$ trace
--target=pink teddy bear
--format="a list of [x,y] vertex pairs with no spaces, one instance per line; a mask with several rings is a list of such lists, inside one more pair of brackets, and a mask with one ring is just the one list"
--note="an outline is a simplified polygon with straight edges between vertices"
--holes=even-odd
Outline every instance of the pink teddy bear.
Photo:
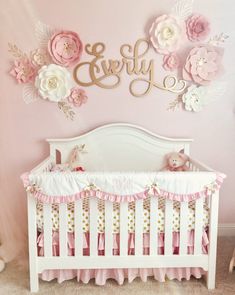
[[188,171],[189,169],[187,165],[186,166],[187,161],[188,163],[189,157],[182,151],[178,152],[173,152],[166,155],[166,159],[167,165],[161,170],[168,171]]

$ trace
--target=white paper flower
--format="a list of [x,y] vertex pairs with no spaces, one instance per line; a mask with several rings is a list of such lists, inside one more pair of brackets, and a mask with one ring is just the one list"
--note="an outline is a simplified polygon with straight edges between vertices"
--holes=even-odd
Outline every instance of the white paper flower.
[[53,102],[58,102],[63,99],[69,96],[71,88],[72,88],[72,81],[70,73],[67,69],[61,66],[53,64],[49,64],[51,65],[46,65],[41,68],[38,72],[38,74],[35,80],[35,85],[38,90],[41,97],[45,99],[47,99]]
[[203,107],[207,104],[206,97],[207,99],[207,92],[206,87],[201,86],[199,87],[195,85],[193,85],[188,88],[186,93],[183,94],[182,99],[184,106],[187,111],[192,111],[197,112],[201,111]]
[[153,46],[158,53],[163,54],[165,55],[176,51],[179,47],[183,37],[185,36],[185,24],[173,16],[169,15],[163,15],[159,17],[155,19],[155,20],[152,24],[149,32],[150,38],[150,40]]

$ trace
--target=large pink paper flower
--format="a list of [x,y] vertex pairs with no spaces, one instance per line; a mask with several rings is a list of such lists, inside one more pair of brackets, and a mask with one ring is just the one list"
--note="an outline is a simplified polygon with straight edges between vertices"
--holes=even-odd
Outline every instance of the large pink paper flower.
[[84,90],[79,88],[74,87],[74,88],[71,89],[71,92],[69,98],[68,96],[68,101],[74,105],[75,107],[79,107],[83,104],[87,102],[87,98],[88,99],[86,94]]
[[183,78],[186,80],[192,81],[202,85],[209,85],[212,80],[216,79],[219,74],[220,74],[222,70],[222,66],[221,62],[223,54],[223,49],[215,47],[208,45],[198,46],[193,48],[190,52],[186,60],[185,65],[183,69]]
[[70,31],[63,31],[53,35],[49,41],[48,45],[48,49],[51,56],[54,62],[59,65],[68,67],[73,65],[80,60],[81,54],[82,54],[83,46],[81,41],[77,33]]
[[11,70],[10,73],[13,77],[15,77],[18,83],[25,83],[32,82],[34,79],[36,75],[36,70],[32,63],[31,63],[29,59],[25,58],[25,59],[16,60],[14,61],[14,65]]
[[196,14],[193,14],[188,18],[186,22],[187,34],[189,40],[192,41],[204,41],[209,34],[210,30],[210,24],[209,22],[204,16]]
[[152,24],[149,32],[150,38],[150,40],[153,46],[158,53],[166,55],[177,50],[179,47],[185,34],[185,24],[173,16],[169,15],[163,15],[161,16],[156,18],[154,22]]
[[168,71],[172,71],[178,68],[180,64],[180,61],[178,55],[174,53],[170,53],[172,54],[166,55],[164,56],[163,61],[163,68]]

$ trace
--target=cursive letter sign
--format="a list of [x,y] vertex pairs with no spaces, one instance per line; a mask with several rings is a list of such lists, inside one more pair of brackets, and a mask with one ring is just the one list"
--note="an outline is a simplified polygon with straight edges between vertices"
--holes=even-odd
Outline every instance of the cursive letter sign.
[[[136,97],[140,97],[149,93],[152,89],[154,87],[175,93],[182,93],[186,87],[186,81],[182,80],[178,80],[176,76],[166,76],[164,79],[162,84],[155,82],[154,64],[154,60],[152,59],[148,61],[144,58],[148,51],[150,46],[148,40],[144,39],[138,39],[133,47],[128,44],[123,44],[120,48],[120,53],[122,57],[120,60],[111,60],[113,59],[106,60],[104,57],[105,45],[102,43],[95,43],[92,47],[89,43],[85,47],[86,53],[94,57],[90,62],[84,62],[80,63],[75,67],[73,75],[75,80],[78,85],[86,87],[94,85],[107,89],[112,89],[117,87],[121,81],[121,75],[125,69],[128,76],[138,76],[131,81],[129,88],[131,94]],[[90,79],[88,82],[81,81],[78,77],[79,70],[87,66]],[[144,92],[137,92],[135,89],[136,84],[140,84],[141,83],[146,86]],[[113,78],[111,83],[106,81],[109,77]]]

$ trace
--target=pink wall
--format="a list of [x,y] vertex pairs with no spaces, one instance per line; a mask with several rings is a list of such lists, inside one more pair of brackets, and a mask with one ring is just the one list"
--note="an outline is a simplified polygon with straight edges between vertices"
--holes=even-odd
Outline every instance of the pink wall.
[[[67,121],[57,107],[52,104],[41,101],[26,106],[22,100],[21,87],[15,84],[13,80],[7,73],[9,69],[11,56],[7,51],[7,42],[16,43],[23,51],[29,51],[37,47],[37,41],[34,34],[33,25],[35,18],[52,26],[77,31],[84,43],[102,41],[107,45],[107,57],[119,57],[119,46],[124,43],[134,43],[139,37],[144,37],[147,22],[154,16],[169,11],[174,1],[170,0],[159,1],[155,0],[122,0],[118,1],[102,0],[75,0],[63,1],[53,0],[49,1],[45,0],[28,1],[0,0],[0,6],[1,69],[0,92],[0,151],[2,158],[0,180],[1,189],[0,196],[0,205],[4,210],[0,217],[0,236],[4,229],[8,229],[7,225],[3,226],[7,216],[13,214],[13,221],[22,229],[26,229],[25,194],[18,175],[30,169],[48,155],[48,146],[43,140],[48,137],[67,137],[74,136],[100,125],[113,122],[128,122],[140,125],[161,135],[181,137],[193,137],[195,141],[192,146],[192,155],[216,169],[227,174],[228,178],[222,188],[219,219],[221,223],[235,223],[234,211],[235,205],[235,173],[233,169],[235,156],[235,138],[234,69],[235,65],[234,52],[234,29],[231,25],[235,17],[232,0],[225,1],[221,0],[195,0],[194,10],[206,15],[211,19],[213,34],[224,32],[231,36],[226,45],[226,53],[224,61],[227,73],[226,78],[229,83],[226,95],[218,101],[210,105],[199,114],[180,111],[174,112],[165,111],[169,102],[174,99],[174,95],[155,89],[146,97],[137,99],[131,96],[128,91],[128,80],[124,74],[120,88],[112,90],[106,90],[95,87],[87,89],[89,99],[88,103],[78,110],[77,119],[73,122]],[[159,79],[163,75],[159,61],[158,73]],[[34,3],[30,8],[29,1]]]

